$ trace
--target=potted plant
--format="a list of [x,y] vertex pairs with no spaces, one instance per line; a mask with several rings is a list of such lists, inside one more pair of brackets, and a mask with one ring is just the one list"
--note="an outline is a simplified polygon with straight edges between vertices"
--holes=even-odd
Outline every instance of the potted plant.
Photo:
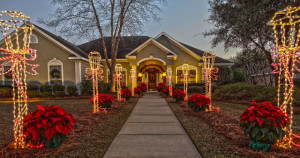
[[145,83],[141,83],[139,87],[142,91],[142,92],[146,92],[147,90],[147,84]]
[[284,113],[277,107],[273,105],[269,102],[265,102],[259,103],[253,101],[253,102],[248,109],[246,109],[240,117],[240,125],[244,132],[245,136],[250,135],[250,147],[257,151],[266,151],[270,149],[272,145],[276,143],[280,139],[284,137],[286,133],[283,129],[284,129],[289,121],[288,114]]
[[176,89],[174,93],[173,94],[173,99],[177,100],[175,101],[178,102],[183,101],[186,94],[183,90],[179,89]]
[[[168,97],[169,93],[169,86],[166,86],[163,90],[163,92],[162,90],[163,94],[167,95]],[[173,92],[173,88],[171,88],[172,90]]]
[[132,94],[132,92],[127,88],[126,88],[122,90],[121,93],[122,98],[126,98],[125,99],[127,102],[130,98]]
[[159,83],[157,87],[158,92],[160,92],[165,88],[165,84],[163,83]]
[[[114,100],[115,102],[115,97],[114,99],[111,95],[107,94],[103,94],[99,93],[98,96],[100,107],[103,108],[109,109],[111,106],[113,102]],[[91,97],[91,101],[93,104],[94,99],[95,98]]]
[[134,88],[134,93],[138,95],[139,97],[141,95],[142,91],[141,89],[137,87],[138,88]]
[[38,109],[29,114],[23,119],[24,125],[23,131],[27,145],[32,146],[30,147],[40,148],[45,146],[47,148],[55,148],[61,145],[64,140],[73,128],[74,122],[73,116],[65,111],[65,110],[55,105],[49,106],[45,106],[37,105]]
[[205,111],[209,109],[209,105],[211,104],[211,99],[210,99],[207,97],[201,94],[193,94],[192,96],[188,98],[188,106],[195,112],[201,111]]

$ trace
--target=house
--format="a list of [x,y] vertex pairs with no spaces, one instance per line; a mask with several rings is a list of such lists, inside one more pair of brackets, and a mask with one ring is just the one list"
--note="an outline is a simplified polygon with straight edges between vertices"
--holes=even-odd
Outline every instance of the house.
[[[121,64],[123,72],[125,76],[123,84],[131,89],[130,74],[131,69],[136,70],[137,81],[132,84],[137,85],[142,82],[148,83],[148,89],[155,89],[157,84],[164,81],[165,79],[167,69],[171,69],[174,83],[181,83],[182,65],[188,63],[191,76],[190,82],[195,83],[201,82],[202,62],[201,58],[204,52],[200,50],[178,41],[165,33],[161,33],[157,37],[153,38],[145,36],[126,36],[121,38],[117,58],[117,63]],[[79,88],[81,82],[85,76],[85,71],[89,66],[88,54],[93,51],[100,52],[102,57],[101,64],[103,67],[104,82],[110,82],[109,74],[110,72],[106,64],[104,57],[102,46],[99,42],[99,39],[88,42],[77,46],[50,32],[36,25],[31,36],[31,41],[30,48],[37,49],[37,58],[33,63],[39,64],[37,70],[39,74],[35,76],[28,75],[27,80],[30,84],[62,84],[66,86],[71,85],[77,85]],[[234,63],[216,56],[215,65],[232,65]],[[11,77],[3,74],[0,78],[0,83],[5,84],[11,84]],[[108,50],[110,53],[110,37],[105,38]],[[9,67],[3,67],[2,72],[6,71]],[[5,46],[3,40],[0,44],[1,47]]]

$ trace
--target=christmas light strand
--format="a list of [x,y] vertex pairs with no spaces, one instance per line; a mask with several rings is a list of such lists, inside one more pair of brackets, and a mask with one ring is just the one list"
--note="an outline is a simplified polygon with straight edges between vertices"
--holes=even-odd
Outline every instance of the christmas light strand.
[[105,114],[106,112],[106,108],[101,108],[99,107],[98,86],[98,82],[103,80],[103,69],[102,69],[100,64],[101,58],[101,56],[99,52],[90,52],[89,57],[88,55],[90,66],[90,68],[87,68],[86,71],[86,80],[92,80],[93,84],[93,97],[94,101],[93,110],[94,113],[100,112],[100,110],[104,110]]
[[183,77],[184,87],[185,96],[184,100],[187,101],[188,99],[188,85],[190,77],[189,70],[189,65],[187,64],[183,64],[182,69],[183,75],[182,73]]
[[122,101],[121,92],[121,88],[122,88],[121,86],[121,82],[125,81],[124,80],[124,74],[123,76],[122,71],[123,69],[121,64],[116,64],[115,67],[114,81],[116,82],[117,86],[117,99],[118,101]]
[[[25,148],[25,142],[23,132],[23,119],[27,114],[28,109],[27,90],[27,74],[32,75],[38,75],[37,71],[34,69],[38,67],[38,64],[33,64],[27,63],[35,60],[37,56],[35,50],[29,48],[30,43],[30,39],[34,25],[30,23],[30,18],[20,12],[16,11],[2,11],[0,14],[0,31],[2,34],[5,44],[6,48],[0,48],[0,52],[2,64],[0,64],[0,70],[2,72],[1,67],[10,66],[10,67],[7,71],[0,73],[0,75],[11,74],[12,78],[13,103],[14,109],[13,113],[14,117],[14,128],[13,126],[14,134],[14,142],[13,144],[15,148]],[[27,67],[31,67],[31,72],[27,71]],[[20,35],[23,35],[23,39],[19,41]],[[1,18],[9,18],[9,20],[4,20]]]
[[131,69],[130,72],[131,73],[130,80],[132,83],[131,82],[132,88],[132,96],[135,96],[134,90],[136,79],[136,70],[135,69]]
[[284,130],[289,134],[279,143],[278,144],[279,146],[285,148],[291,148],[291,144],[292,145],[299,147],[300,145],[293,141],[294,138],[300,138],[298,135],[294,134],[292,130],[293,120],[293,100],[294,84],[293,80],[295,71],[300,72],[300,70],[295,63],[300,63],[299,56],[298,52],[300,51],[299,43],[300,33],[300,7],[294,7],[288,6],[288,7],[276,13],[273,17],[270,23],[273,27],[274,34],[276,45],[273,49],[272,53],[275,63],[271,64],[275,67],[274,74],[278,74],[278,80],[277,101],[278,107],[285,113],[289,113],[289,117],[290,121],[288,126]]
[[172,86],[173,77],[172,74],[172,69],[170,68],[168,68],[167,71],[168,84],[169,90],[169,96],[172,96],[172,92],[173,94],[172,89],[173,89]]
[[[202,58],[204,64],[202,70],[202,80],[206,81],[205,82],[205,89],[206,97],[210,98],[211,100],[211,94],[212,90],[211,86],[212,84],[212,80],[217,80],[217,74],[219,70],[217,67],[214,67],[215,59],[217,57],[210,52],[205,52]],[[219,111],[219,108],[212,107],[211,103],[209,106],[209,111],[215,110]]]

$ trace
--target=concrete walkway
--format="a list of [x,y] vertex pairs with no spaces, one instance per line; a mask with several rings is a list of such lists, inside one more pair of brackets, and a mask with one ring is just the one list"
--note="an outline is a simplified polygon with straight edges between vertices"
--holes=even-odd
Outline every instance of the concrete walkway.
[[177,157],[196,158],[202,158],[185,131],[172,111],[166,101],[157,94],[147,94],[139,99],[137,105],[124,125],[110,146],[104,157],[107,158],[125,157],[136,158],[152,157],[171,158]]

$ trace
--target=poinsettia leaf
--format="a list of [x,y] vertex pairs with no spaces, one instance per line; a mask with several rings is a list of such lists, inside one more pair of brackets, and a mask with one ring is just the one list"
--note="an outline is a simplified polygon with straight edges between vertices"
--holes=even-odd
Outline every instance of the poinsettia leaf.
[[52,131],[51,133],[52,128],[48,128],[45,132],[45,137],[50,141],[52,137]]
[[257,133],[258,135],[259,129],[258,127],[253,127],[255,128],[252,128],[250,133],[253,138],[256,136]]
[[38,109],[42,110],[40,111],[45,111],[45,110],[44,106],[38,105],[37,104]]
[[258,122],[260,127],[262,127],[262,122],[261,118],[257,117],[256,118],[257,122]]

